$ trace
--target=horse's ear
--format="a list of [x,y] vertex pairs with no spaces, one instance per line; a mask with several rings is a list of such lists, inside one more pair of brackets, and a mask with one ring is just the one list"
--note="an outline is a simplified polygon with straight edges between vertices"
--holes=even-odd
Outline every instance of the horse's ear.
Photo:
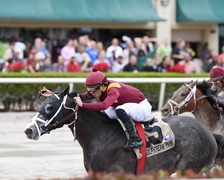
[[185,83],[183,84],[191,85],[193,82],[193,80],[189,81],[191,82]]
[[70,94],[69,93],[70,86],[67,87],[67,88],[62,91],[60,91],[58,95],[60,96],[58,97],[62,97],[61,98],[65,96],[66,94]]
[[64,95],[69,94],[70,86],[68,84],[68,87],[63,91]]
[[63,89],[62,85],[60,84],[54,92],[55,94],[59,94]]
[[193,84],[191,86],[192,88],[197,84],[198,80],[194,81],[193,80],[191,84]]

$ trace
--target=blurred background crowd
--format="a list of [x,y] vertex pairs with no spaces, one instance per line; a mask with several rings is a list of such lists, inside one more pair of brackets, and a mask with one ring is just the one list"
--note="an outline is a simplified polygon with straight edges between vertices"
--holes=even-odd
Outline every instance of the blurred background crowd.
[[120,38],[112,37],[110,42],[107,46],[105,42],[97,41],[86,34],[80,36],[77,38],[69,38],[62,41],[52,41],[53,46],[49,47],[46,39],[42,37],[36,37],[31,41],[25,42],[20,38],[0,39],[0,69],[2,73],[13,72],[33,73],[38,72],[83,72],[90,71],[93,66],[102,71],[115,73],[125,71],[134,72],[134,73],[142,71],[147,72],[173,72],[188,73],[209,72],[214,65],[224,66],[224,49],[219,55],[215,49],[209,49],[206,43],[203,45],[202,52],[196,56],[195,50],[191,48],[191,45],[183,39],[177,39],[176,44],[172,46],[170,42],[166,39],[159,43],[156,38],[145,35],[141,37],[129,37],[124,35]]

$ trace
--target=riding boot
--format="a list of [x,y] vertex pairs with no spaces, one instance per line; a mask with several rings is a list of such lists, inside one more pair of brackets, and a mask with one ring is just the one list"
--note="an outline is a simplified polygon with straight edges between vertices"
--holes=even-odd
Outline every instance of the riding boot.
[[124,149],[130,149],[139,148],[143,146],[144,145],[141,139],[138,134],[136,127],[133,121],[132,120],[131,118],[130,121],[128,121],[125,123],[124,124],[127,129],[128,132],[130,136],[130,138],[127,143],[124,147]]
[[127,143],[124,147],[124,149],[128,149],[128,150],[141,147],[144,145],[140,137],[139,136],[134,123],[130,116],[122,109],[118,109],[117,108],[116,113],[119,118],[123,123],[125,127],[126,127],[129,134],[130,138]]

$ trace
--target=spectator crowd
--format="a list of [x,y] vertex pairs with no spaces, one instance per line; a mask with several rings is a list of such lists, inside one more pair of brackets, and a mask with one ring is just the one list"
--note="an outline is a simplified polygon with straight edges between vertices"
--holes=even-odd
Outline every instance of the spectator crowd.
[[[94,67],[102,71],[116,73],[126,71],[135,73],[140,71],[149,72],[169,72],[192,73],[197,73],[198,71],[197,65],[195,62],[196,53],[184,39],[178,39],[175,46],[173,48],[165,38],[163,42],[158,42],[156,38],[151,38],[147,36],[131,38],[123,35],[121,39],[113,38],[109,46],[105,47],[103,42],[97,42],[93,39],[90,39],[88,35],[82,35],[76,39],[68,39],[66,43],[60,48],[53,52],[55,53],[49,51],[44,40],[38,37],[34,39],[34,43],[32,45],[26,44],[20,40],[14,40],[10,42],[0,42],[0,69],[3,73],[12,72],[27,72],[31,73],[40,72],[57,72],[61,73],[66,72],[85,72],[89,71]],[[224,66],[224,46],[221,54],[218,55],[215,49],[208,50],[207,44],[204,44],[201,54],[199,56],[201,60],[201,71],[209,72],[214,65]]]

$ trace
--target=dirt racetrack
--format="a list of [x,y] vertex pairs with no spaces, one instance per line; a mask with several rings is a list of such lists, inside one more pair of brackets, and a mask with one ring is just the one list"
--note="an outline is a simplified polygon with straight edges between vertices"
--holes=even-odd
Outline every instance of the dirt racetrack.
[[39,178],[43,180],[45,179],[60,178],[85,177],[86,174],[83,163],[82,150],[80,146],[77,141],[73,142],[73,136],[69,129],[66,126],[60,129],[51,132],[51,134],[47,134],[43,136],[37,141],[31,140],[27,138],[23,131],[26,126],[31,120],[31,119],[37,112],[2,112],[0,115],[0,180],[30,180]]

